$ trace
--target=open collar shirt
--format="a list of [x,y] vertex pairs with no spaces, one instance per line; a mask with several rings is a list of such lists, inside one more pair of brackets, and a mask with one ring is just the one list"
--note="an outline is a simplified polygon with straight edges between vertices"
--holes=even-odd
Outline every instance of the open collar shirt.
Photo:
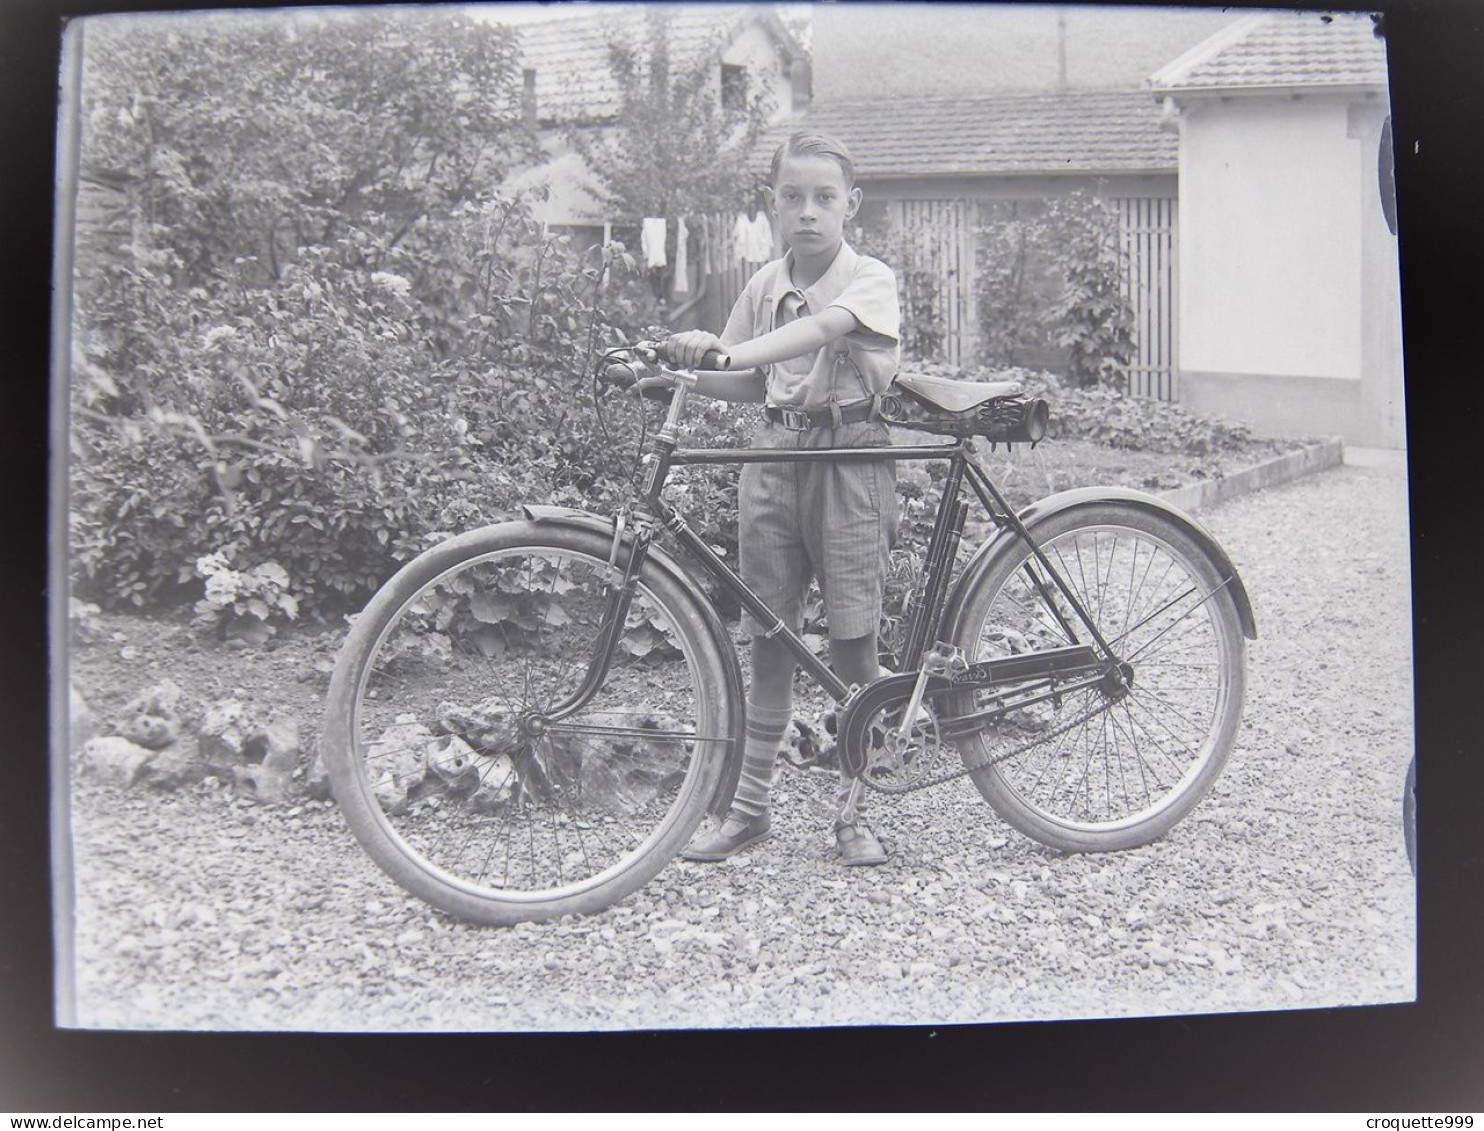
[[767,404],[807,410],[859,402],[885,391],[899,368],[900,315],[895,278],[890,268],[878,260],[858,254],[843,241],[833,263],[814,284],[800,289],[792,279],[793,252],[764,265],[750,280],[735,304],[721,338],[728,347],[761,336],[792,321],[837,306],[853,314],[859,328],[815,352],[765,367]]

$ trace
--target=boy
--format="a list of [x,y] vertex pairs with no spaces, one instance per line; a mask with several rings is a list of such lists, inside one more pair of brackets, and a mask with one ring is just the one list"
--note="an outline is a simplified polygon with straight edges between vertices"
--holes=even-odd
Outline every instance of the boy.
[[[730,373],[701,372],[697,392],[731,401],[766,401],[765,420],[754,440],[754,448],[880,447],[889,444],[887,429],[876,417],[876,400],[898,371],[900,316],[894,275],[884,263],[857,254],[843,241],[843,229],[862,204],[849,153],[837,139],[802,131],[791,136],[775,153],[771,172],[772,204],[788,252],[757,272],[739,297],[721,337],[697,330],[679,334],[668,343],[675,364],[694,369],[711,348],[729,355]],[[739,487],[741,575],[795,631],[811,577],[818,577],[824,598],[833,669],[848,684],[865,684],[880,675],[875,644],[887,558],[897,522],[894,463],[862,461],[745,464]],[[794,659],[764,625],[743,617],[753,641],[744,766],[729,815],[715,834],[698,838],[683,855],[691,861],[719,861],[770,835],[769,795],[776,759],[792,714]],[[836,838],[844,865],[872,865],[887,860],[879,841],[857,815],[860,786],[843,781]]]

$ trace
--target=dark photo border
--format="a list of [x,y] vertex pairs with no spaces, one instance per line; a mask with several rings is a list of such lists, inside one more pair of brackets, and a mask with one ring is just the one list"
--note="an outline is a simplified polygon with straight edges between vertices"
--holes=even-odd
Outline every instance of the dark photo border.
[[1439,1114],[1484,1110],[1484,852],[1481,841],[1484,658],[1481,654],[1478,425],[1484,420],[1484,254],[1480,149],[1484,149],[1484,5],[1477,0],[1404,0],[1340,9],[1384,11],[1392,76],[1409,431],[1420,847],[1417,1004],[1276,1013],[977,1026],[576,1035],[352,1036],[103,1033],[55,1029],[49,819],[47,583],[48,403],[53,178],[61,29],[66,18],[108,12],[269,5],[86,0],[6,0],[0,8],[0,96],[5,216],[3,369],[8,400],[0,451],[6,488],[4,705],[0,777],[0,1111],[428,1110],[633,1109],[716,1111],[769,1108],[1043,1110],[1312,1110]]

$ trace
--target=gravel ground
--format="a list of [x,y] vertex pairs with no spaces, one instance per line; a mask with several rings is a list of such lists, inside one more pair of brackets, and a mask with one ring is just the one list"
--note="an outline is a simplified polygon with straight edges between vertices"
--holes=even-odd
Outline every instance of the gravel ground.
[[1399,469],[1347,467],[1233,502],[1202,516],[1236,561],[1256,605],[1260,637],[1251,647],[1248,712],[1229,766],[1206,800],[1163,840],[1132,853],[1062,857],[1006,827],[966,781],[875,806],[877,827],[895,853],[886,867],[846,871],[830,860],[832,777],[789,768],[779,785],[773,840],[723,865],[674,864],[625,904],[593,917],[501,930],[464,925],[402,895],[356,846],[332,804],[264,808],[235,799],[213,781],[177,793],[120,792],[84,778],[74,782],[75,1023],[83,1027],[332,1030],[516,1030],[921,1024],[1297,1008],[1412,1000],[1414,996],[1414,888],[1399,833],[1400,789],[1412,745],[1405,481]]

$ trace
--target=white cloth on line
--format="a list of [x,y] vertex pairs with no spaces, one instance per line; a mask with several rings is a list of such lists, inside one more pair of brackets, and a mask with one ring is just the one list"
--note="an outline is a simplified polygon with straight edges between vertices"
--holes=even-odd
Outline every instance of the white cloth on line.
[[648,217],[642,220],[641,231],[641,248],[646,266],[650,268],[665,267],[667,263],[666,248],[667,227],[665,218]]
[[673,291],[677,293],[685,293],[689,292],[688,271],[688,240],[689,234],[685,219],[681,217],[677,221],[676,250],[674,272]]
[[733,251],[735,258],[739,261],[747,261],[751,234],[751,222],[747,214],[739,212],[733,225],[732,234]]
[[772,226],[765,211],[759,209],[749,223],[748,259],[757,262],[767,262],[773,258],[774,243]]

